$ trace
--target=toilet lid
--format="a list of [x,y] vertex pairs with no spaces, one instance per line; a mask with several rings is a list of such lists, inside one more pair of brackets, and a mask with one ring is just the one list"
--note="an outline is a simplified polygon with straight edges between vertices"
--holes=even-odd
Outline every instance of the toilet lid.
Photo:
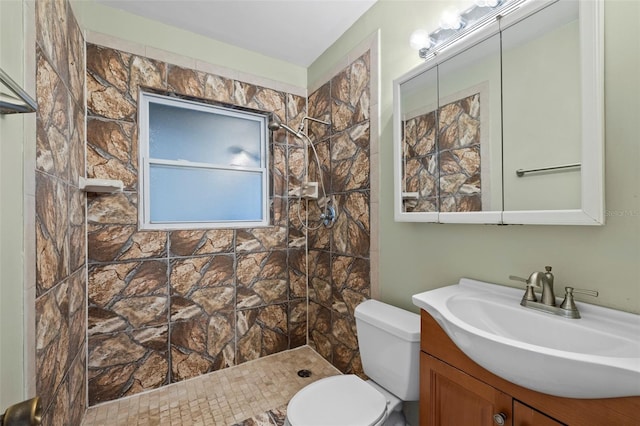
[[287,408],[287,418],[292,425],[319,426],[347,425],[352,426],[368,426],[376,424],[385,415],[386,407],[386,399],[380,392],[355,375],[340,375],[322,379],[307,386],[297,393],[290,401]]

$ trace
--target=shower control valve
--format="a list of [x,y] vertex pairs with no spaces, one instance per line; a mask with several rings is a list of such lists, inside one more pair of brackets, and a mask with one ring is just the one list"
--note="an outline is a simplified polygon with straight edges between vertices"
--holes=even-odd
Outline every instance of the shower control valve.
[[325,207],[325,211],[320,216],[321,219],[325,228],[329,228],[332,227],[335,222],[337,218],[336,211],[334,207],[328,203]]

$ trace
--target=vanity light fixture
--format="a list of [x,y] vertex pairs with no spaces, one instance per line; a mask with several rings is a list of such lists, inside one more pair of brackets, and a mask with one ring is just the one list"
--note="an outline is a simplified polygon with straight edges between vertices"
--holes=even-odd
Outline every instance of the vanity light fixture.
[[433,46],[433,41],[430,36],[427,30],[423,29],[417,29],[411,34],[410,39],[410,44],[411,48],[419,51],[419,55],[424,58],[423,54],[426,56],[429,50]]
[[425,60],[429,59],[467,34],[480,28],[493,21],[499,16],[504,16],[528,0],[475,0],[473,5],[462,12],[458,12],[455,8],[448,8],[443,12],[439,22],[440,27],[432,32],[421,29],[415,30],[410,37],[410,44],[412,48],[418,50],[419,57]]
[[460,13],[456,7],[446,8],[442,13],[439,23],[441,28],[447,30],[459,30],[465,26],[466,22],[462,17]]
[[487,7],[494,8],[501,4],[501,0],[474,0],[475,5],[479,7]]

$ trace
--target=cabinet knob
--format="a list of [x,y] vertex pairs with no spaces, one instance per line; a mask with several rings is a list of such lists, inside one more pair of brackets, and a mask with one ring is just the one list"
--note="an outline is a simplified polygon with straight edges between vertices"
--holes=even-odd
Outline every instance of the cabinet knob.
[[493,419],[495,424],[501,426],[505,425],[507,419],[507,415],[503,413],[496,413],[498,414],[494,414]]

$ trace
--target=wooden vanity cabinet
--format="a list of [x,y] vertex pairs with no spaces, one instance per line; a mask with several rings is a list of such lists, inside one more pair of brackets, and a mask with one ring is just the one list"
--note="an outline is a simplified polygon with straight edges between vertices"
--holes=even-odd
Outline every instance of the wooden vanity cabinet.
[[524,404],[517,400],[513,400],[513,422],[514,426],[561,426],[563,424]]
[[489,372],[466,356],[450,339],[433,318],[422,310],[420,374],[420,426],[487,426],[494,425],[517,426],[559,426],[563,425],[590,426],[640,426],[640,397],[597,399],[574,399],[557,397],[533,391],[511,383]]
[[[510,419],[512,410],[512,400],[511,396],[498,390],[447,364],[422,352],[420,361],[421,369],[421,392],[420,397],[427,400],[429,409],[425,414],[428,418],[427,425],[471,425],[486,426],[495,425],[493,417],[502,415],[506,419]],[[421,406],[421,416],[423,411]]]

